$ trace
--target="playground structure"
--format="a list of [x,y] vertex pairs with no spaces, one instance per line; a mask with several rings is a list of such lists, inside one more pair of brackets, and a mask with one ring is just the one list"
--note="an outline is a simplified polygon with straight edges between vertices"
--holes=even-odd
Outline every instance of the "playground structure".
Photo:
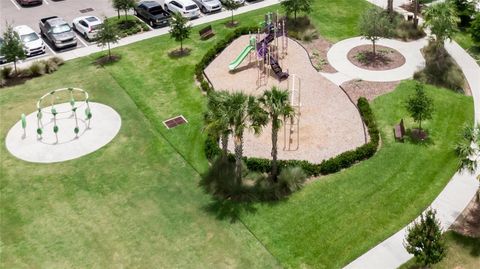
[[300,129],[301,103],[301,79],[293,73],[289,79],[288,88],[291,108],[292,106],[294,113],[290,118],[284,120],[284,144],[283,151],[294,151],[299,149],[300,143]]
[[[38,140],[43,140],[44,128],[43,114],[48,114],[52,115],[50,122],[53,122],[53,126],[52,130],[55,135],[55,143],[58,143],[58,137],[59,127],[57,123],[58,119],[66,119],[61,115],[71,114],[67,118],[73,119],[75,123],[72,131],[77,139],[80,132],[79,121],[77,111],[80,108],[85,106],[85,119],[87,123],[85,130],[89,130],[92,117],[91,110],[89,104],[89,96],[87,92],[78,88],[62,88],[50,92],[40,97],[36,104],[37,108],[37,127],[36,131]],[[67,93],[68,97],[68,102],[70,105],[69,109],[59,110],[56,106],[59,102],[56,101],[61,98],[57,96],[62,93]],[[75,92],[76,92],[83,96],[83,100],[75,100]],[[25,116],[22,113],[22,126],[24,131],[26,126]],[[50,98],[50,106],[47,108],[42,105]],[[26,136],[26,132],[24,132],[24,136]]]
[[[277,13],[269,13],[265,15],[265,21],[260,23],[256,36],[249,35],[249,43],[237,57],[234,61],[229,64],[229,70],[233,72],[249,55],[249,60],[251,63],[252,51],[254,56],[258,70],[257,75],[257,85],[258,87],[266,85],[268,81],[267,81],[272,71],[279,81],[286,80],[289,76],[288,72],[284,72],[281,66],[280,59],[283,59],[287,53],[288,47],[288,41],[284,18],[280,20]],[[281,43],[279,46],[279,38]]]

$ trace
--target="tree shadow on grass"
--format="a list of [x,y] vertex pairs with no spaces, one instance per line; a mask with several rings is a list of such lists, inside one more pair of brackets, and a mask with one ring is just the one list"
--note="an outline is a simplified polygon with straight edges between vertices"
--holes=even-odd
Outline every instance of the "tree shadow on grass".
[[238,202],[230,200],[213,200],[212,202],[204,207],[204,210],[209,213],[214,214],[217,219],[222,220],[228,220],[232,223],[235,223],[239,219],[241,212],[251,213],[255,213],[257,209],[253,205],[252,203],[248,202]]
[[473,257],[480,257],[480,238],[469,237],[458,233],[456,232],[452,232],[450,236],[456,243],[462,246],[465,250],[469,251],[469,254]]
[[183,50],[179,49],[177,49],[173,50],[168,53],[169,58],[174,59],[176,59],[184,57],[189,56],[192,49],[188,48],[183,48]]
[[427,147],[435,145],[434,141],[428,133],[427,131],[423,130],[425,133],[425,135],[419,135],[418,133],[418,129],[414,128],[412,129],[407,129],[406,132],[406,141],[412,144],[419,145]]
[[93,63],[95,65],[98,67],[102,67],[109,66],[121,60],[121,56],[112,54],[110,58],[108,55],[103,55],[95,59]]

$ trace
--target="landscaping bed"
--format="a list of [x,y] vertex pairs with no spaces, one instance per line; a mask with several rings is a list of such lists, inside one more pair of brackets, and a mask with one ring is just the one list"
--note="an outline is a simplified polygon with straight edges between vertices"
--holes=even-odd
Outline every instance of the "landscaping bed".
[[374,55],[372,49],[372,45],[362,45],[353,48],[348,52],[347,56],[348,60],[356,66],[364,69],[371,70],[388,70],[392,69],[397,68],[405,64],[405,57],[401,53],[396,50],[392,48],[380,45],[376,45],[376,52]]

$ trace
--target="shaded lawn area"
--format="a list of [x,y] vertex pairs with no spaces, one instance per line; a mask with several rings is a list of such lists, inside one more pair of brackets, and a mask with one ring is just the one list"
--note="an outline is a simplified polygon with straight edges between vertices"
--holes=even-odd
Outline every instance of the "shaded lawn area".
[[[471,269],[476,269],[480,267],[480,238],[468,237],[453,231],[448,231],[443,235],[446,241],[447,251],[446,257],[439,263],[430,267],[433,269],[450,269],[454,268]],[[412,259],[400,267],[399,269],[421,269],[422,267],[415,264],[415,261],[412,257]]]
[[273,254],[288,268],[339,268],[345,265],[394,233],[407,224],[422,212],[440,192],[456,170],[457,162],[453,152],[453,147],[458,135],[458,131],[464,123],[473,123],[473,110],[472,99],[447,90],[428,87],[428,93],[434,97],[436,109],[433,120],[425,122],[425,126],[430,132],[431,141],[428,145],[415,144],[411,142],[401,143],[394,142],[392,128],[402,118],[406,118],[406,128],[416,127],[408,117],[402,102],[412,91],[412,81],[401,83],[394,92],[375,99],[372,106],[381,130],[383,146],[374,157],[352,168],[330,176],[322,177],[291,197],[288,201],[269,205],[257,205],[257,212],[253,214],[243,214],[242,219]]
[[[1,246],[0,267],[5,268],[238,268],[278,268],[276,261],[241,224],[218,221],[202,209],[209,204],[209,198],[197,186],[199,176],[156,131],[127,95],[106,70],[92,65],[93,57],[68,62],[53,74],[32,80],[23,85],[0,90],[0,159],[1,163],[0,188],[0,230]],[[93,101],[105,103],[116,109],[122,117],[122,128],[116,138],[105,147],[80,159],[49,165],[28,163],[17,159],[6,152],[5,137],[8,130],[19,118],[21,113],[34,112],[37,98],[50,90],[69,86],[79,87],[88,91]],[[191,145],[196,141],[191,140],[182,142]],[[170,132],[181,132],[182,126]],[[95,127],[95,113],[91,124]]]
[[480,47],[474,43],[471,37],[470,33],[468,33],[464,31],[460,31],[454,36],[454,40],[472,56],[477,62],[480,66]]

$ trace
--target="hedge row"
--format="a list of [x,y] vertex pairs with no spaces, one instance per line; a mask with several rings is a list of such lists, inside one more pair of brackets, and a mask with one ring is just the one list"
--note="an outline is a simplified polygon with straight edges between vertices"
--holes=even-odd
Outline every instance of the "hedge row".
[[205,68],[216,58],[218,54],[222,52],[229,44],[242,35],[245,35],[251,33],[256,33],[258,29],[257,27],[241,27],[236,29],[232,32],[228,33],[225,38],[217,43],[209,50],[207,52],[200,61],[195,67],[195,75],[197,80],[200,84],[201,89],[206,92],[212,90],[209,84],[205,79],[203,73]]
[[[370,140],[369,142],[353,150],[345,152],[335,157],[323,161],[319,164],[311,163],[304,160],[279,160],[278,162],[279,170],[286,167],[298,166],[301,167],[308,176],[314,176],[331,174],[351,166],[374,155],[379,145],[379,133],[373,113],[367,100],[363,97],[358,99],[357,105],[363,120],[368,129]],[[249,170],[254,171],[268,173],[271,169],[271,160],[267,159],[250,157],[249,159],[245,157],[244,160]],[[212,136],[209,136],[206,141],[205,148],[205,152],[208,159],[212,160],[222,152],[218,145],[218,139]]]

